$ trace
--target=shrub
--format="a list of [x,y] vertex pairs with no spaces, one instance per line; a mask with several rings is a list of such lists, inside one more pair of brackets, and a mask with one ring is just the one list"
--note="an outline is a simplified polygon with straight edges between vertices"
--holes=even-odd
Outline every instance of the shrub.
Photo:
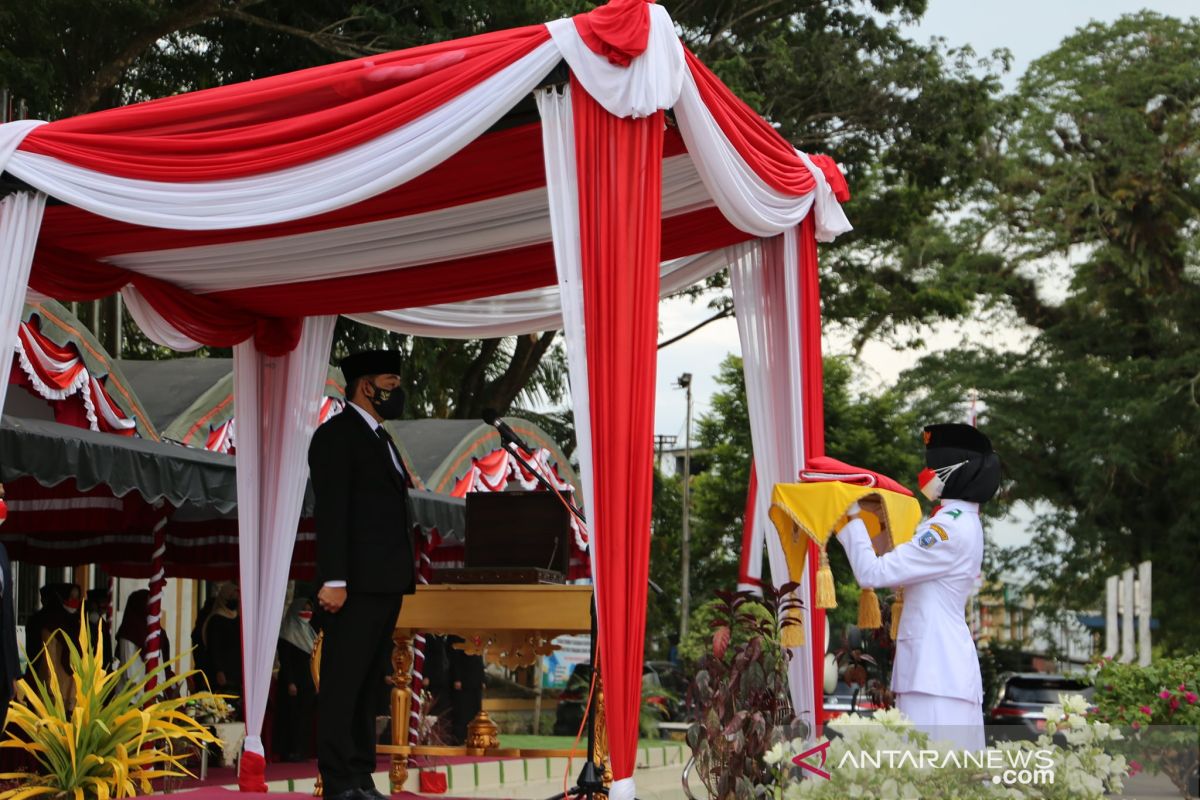
[[65,637],[75,689],[75,707],[68,713],[55,671],[50,671],[48,683],[35,676],[18,682],[17,698],[11,702],[6,730],[10,736],[0,746],[24,751],[39,766],[39,771],[1,774],[0,779],[19,779],[19,787],[0,792],[0,800],[23,800],[36,797],[84,800],[132,797],[152,790],[152,779],[193,775],[183,764],[187,755],[176,753],[176,746],[184,744],[202,748],[220,740],[181,710],[189,701],[214,702],[220,698],[207,691],[194,694],[189,698],[176,696],[193,672],[169,677],[171,667],[178,667],[179,657],[162,665],[138,681],[127,680],[127,664],[110,673],[105,667],[101,637],[93,644],[85,621],[81,622],[79,647]]

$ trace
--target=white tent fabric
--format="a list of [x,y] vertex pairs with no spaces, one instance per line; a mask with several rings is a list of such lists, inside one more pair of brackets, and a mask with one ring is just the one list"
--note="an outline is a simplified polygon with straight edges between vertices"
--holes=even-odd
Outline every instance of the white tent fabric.
[[[594,509],[594,493],[590,401],[584,318],[583,282],[578,203],[578,191],[572,106],[569,85],[560,92],[553,88],[544,89],[535,94],[542,121],[542,130],[550,213],[554,234],[554,248],[564,336],[568,359],[573,416],[575,423],[581,483],[585,508]],[[588,547],[591,575],[596,575],[595,548]]]
[[234,401],[238,430],[237,480],[245,707],[248,736],[245,745],[247,751],[264,755],[260,737],[286,591],[286,586],[308,472],[306,452],[319,413],[336,316],[306,318],[298,347],[284,357],[264,356],[248,341],[234,347]]
[[188,337],[179,331],[144,299],[140,291],[131,283],[121,289],[121,296],[126,308],[141,330],[152,342],[179,352],[193,352],[204,345]]
[[650,32],[646,50],[626,68],[615,65],[593,52],[584,44],[572,19],[567,18],[549,22],[546,26],[572,72],[587,92],[610,113],[618,117],[646,117],[661,109],[671,108],[677,102],[686,68],[682,47],[669,14],[664,7],[653,3],[649,8]]
[[[709,192],[726,218],[741,230],[763,237],[773,236],[799,224],[811,210],[817,192],[830,192],[828,185],[819,183],[817,191],[798,197],[782,194],[765,183],[745,161],[722,131],[702,99],[692,74],[686,73],[678,103],[674,109],[680,132]],[[821,228],[832,232],[842,226],[846,232],[851,228],[843,215],[841,220],[832,219],[820,221]]]
[[[347,315],[352,319],[368,325],[404,334],[450,338],[483,338],[516,335],[535,331],[564,330],[560,287],[546,287],[540,289],[506,294],[470,301],[399,310]],[[724,269],[729,260],[724,249],[664,262],[661,268],[661,297],[668,297]],[[557,203],[551,205],[551,220],[555,219]]]
[[[8,374],[12,361],[11,355],[16,348],[18,332],[25,296],[46,200],[45,194],[33,192],[16,192],[0,200],[0,362],[3,366],[0,383],[0,408],[3,407],[8,387]],[[0,150],[4,141],[0,138]]]
[[[158,278],[198,293],[220,292],[267,284],[273,285],[367,274],[378,271],[487,254],[551,241],[551,228],[545,189],[536,189],[439,210],[356,225],[235,242],[114,255],[106,259],[108,263]],[[712,202],[691,158],[685,154],[663,160],[663,216],[672,216],[712,206]]]
[[[733,252],[730,273],[742,352],[756,473],[758,477],[756,509],[769,509],[774,484],[795,481],[804,463],[803,396],[801,386],[800,295],[795,228],[783,236],[728,248]],[[789,682],[794,708],[813,731],[815,700],[808,644],[794,650],[789,665]],[[773,582],[777,588],[788,581],[788,568],[781,544],[765,527],[770,524],[766,514],[757,514],[754,552],[761,553],[765,538]],[[803,630],[811,636],[811,605],[806,572],[799,593],[805,600],[802,616]]]
[[407,182],[434,167],[478,137],[535,88],[560,59],[560,53],[552,42],[546,42],[528,55],[417,120],[356,147],[289,169],[233,180],[169,183],[118,177],[94,172],[39,154],[15,152],[4,169],[64,201],[106,217],[136,224],[186,230],[214,230],[257,226],[303,218],[351,205]]

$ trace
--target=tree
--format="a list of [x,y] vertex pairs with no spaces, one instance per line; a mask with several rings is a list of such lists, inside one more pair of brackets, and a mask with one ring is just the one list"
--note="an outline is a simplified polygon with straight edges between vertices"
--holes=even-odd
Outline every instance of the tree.
[[[333,356],[335,360],[357,350],[378,347],[398,350],[404,354],[404,387],[406,391],[406,412],[422,417],[471,419],[480,417],[484,409],[490,408],[502,415],[512,412],[518,403],[537,406],[557,405],[565,399],[567,368],[565,352],[556,341],[557,331],[511,337],[477,340],[439,339],[401,335],[371,328],[341,317],[335,329]],[[541,420],[549,423],[548,430],[574,439],[574,429],[552,414],[541,414]]]
[[[1155,561],[1153,614],[1160,619],[1159,640],[1168,652],[1195,651],[1200,641],[1193,617],[1198,598],[1191,573],[1169,565],[1200,563],[1200,541],[1193,526],[1199,507],[1192,489],[1200,474],[1200,242],[1196,220],[1200,218],[1200,136],[1200,20],[1179,21],[1143,11],[1109,24],[1089,23],[1029,68],[1004,127],[990,192],[983,196],[979,224],[991,230],[975,279],[999,309],[1027,326],[1033,340],[1025,351],[1004,352],[971,342],[954,352],[926,359],[902,386],[926,414],[944,413],[975,386],[989,411],[985,422],[1006,466],[1005,502],[1023,501],[1050,510],[1038,516],[1032,542],[999,563],[1028,569],[1035,593],[1050,611],[1099,607],[1104,577],[1147,558]],[[1046,285],[1057,286],[1062,298],[1050,297]]]

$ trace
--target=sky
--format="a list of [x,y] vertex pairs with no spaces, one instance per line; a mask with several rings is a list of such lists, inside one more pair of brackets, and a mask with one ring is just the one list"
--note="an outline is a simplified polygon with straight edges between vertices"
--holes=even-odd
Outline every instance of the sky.
[[[1012,71],[1004,78],[1005,88],[1011,90],[1032,61],[1055,48],[1068,35],[1091,20],[1109,21],[1144,8],[1169,16],[1186,17],[1200,15],[1200,3],[1195,0],[1158,0],[1154,2],[1125,2],[1110,0],[930,0],[927,12],[918,25],[908,28],[909,37],[924,43],[933,37],[943,37],[951,48],[970,44],[980,55],[1005,47],[1013,54]],[[714,379],[723,358],[729,353],[740,354],[736,323],[730,318],[711,324],[682,341],[659,351],[656,403],[655,434],[676,435],[682,445],[686,410],[685,393],[674,386],[679,376],[687,371],[693,375],[694,416],[707,412],[711,395],[719,388]],[[864,386],[891,384],[901,372],[915,365],[922,355],[950,347],[965,337],[991,336],[993,345],[1003,342],[1019,347],[1021,331],[985,331],[976,325],[954,323],[921,332],[927,347],[917,351],[896,351],[882,344],[869,344],[863,353],[864,371],[861,377]],[[680,299],[663,301],[660,307],[661,341],[675,335],[713,314],[706,303]],[[1019,545],[1028,538],[1024,528],[1032,515],[1022,508],[1006,523],[994,525],[991,531],[1000,545]],[[848,353],[848,337],[826,330],[822,346],[827,354]],[[853,223],[853,205],[847,209]],[[894,476],[904,481],[911,476]]]

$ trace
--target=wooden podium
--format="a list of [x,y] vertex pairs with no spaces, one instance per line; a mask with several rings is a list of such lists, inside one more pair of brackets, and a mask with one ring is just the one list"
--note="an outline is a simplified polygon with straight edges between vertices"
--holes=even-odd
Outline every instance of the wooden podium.
[[[407,777],[408,758],[413,755],[448,756],[553,757],[586,757],[584,750],[537,750],[500,747],[495,724],[482,712],[470,725],[466,747],[410,746],[412,639],[416,632],[460,636],[466,642],[459,646],[469,654],[483,656],[486,661],[510,668],[533,665],[539,657],[553,652],[552,640],[561,635],[591,632],[591,585],[542,585],[436,584],[417,586],[416,593],[405,598],[393,636],[394,645],[391,703],[391,745],[379,745],[377,751],[391,756],[390,780],[394,792],[401,791]],[[597,742],[607,741],[602,735],[603,713],[597,713]],[[608,754],[597,749],[597,760],[604,764]]]

